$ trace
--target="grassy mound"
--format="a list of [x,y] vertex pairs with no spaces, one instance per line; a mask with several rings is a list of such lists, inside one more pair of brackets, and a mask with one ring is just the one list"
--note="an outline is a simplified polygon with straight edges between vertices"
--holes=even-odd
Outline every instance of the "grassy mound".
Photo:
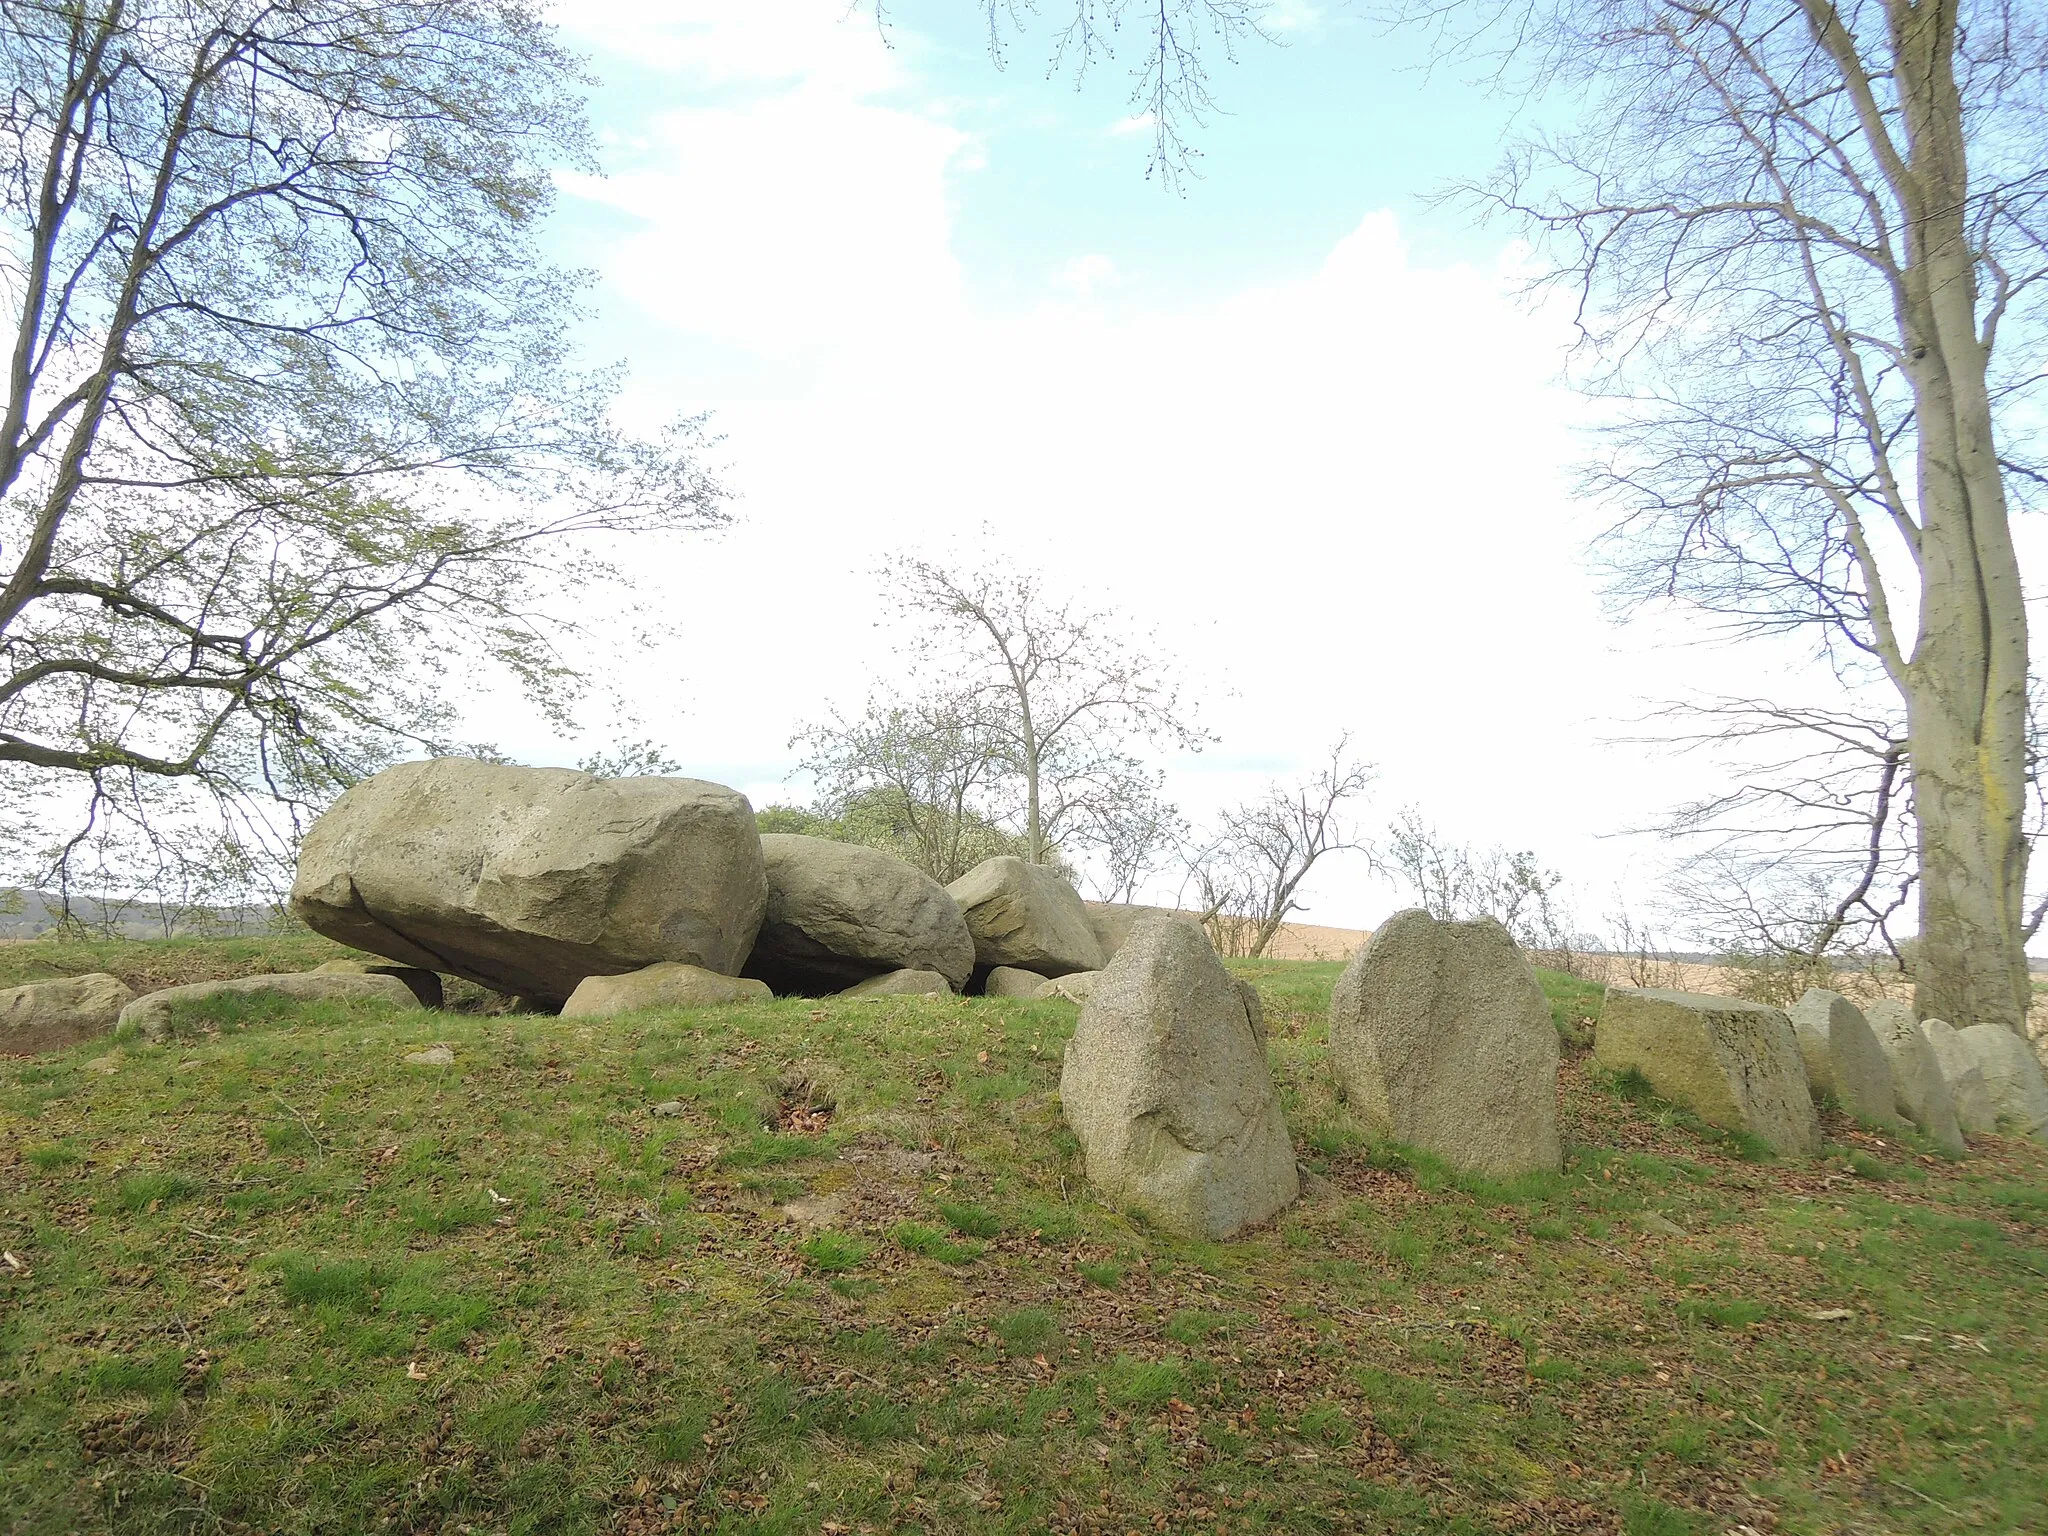
[[[1569,1056],[1562,1085],[1567,1171],[1505,1184],[1467,1179],[1356,1134],[1326,1081],[1322,1017],[1335,965],[1245,964],[1261,991],[1308,1192],[1274,1227],[1221,1246],[1167,1239],[1091,1202],[1054,1093],[1074,1010],[1062,1004],[916,998],[743,1006],[604,1022],[225,1003],[184,1017],[176,1042],[0,1063],[0,1360],[0,1531],[1315,1531],[1688,1533],[2048,1530],[2048,1150],[2005,1139],[1958,1163],[1829,1118],[1826,1160],[1777,1164]],[[1551,978],[1561,1029],[1582,1036],[1598,992]],[[453,1050],[446,1068],[402,1059],[438,1043]]]
[[311,970],[325,962],[357,953],[311,932],[217,939],[181,938],[149,943],[119,938],[50,937],[0,942],[0,990],[30,982],[97,972],[112,973],[139,993],[204,981],[232,979],[250,975]]

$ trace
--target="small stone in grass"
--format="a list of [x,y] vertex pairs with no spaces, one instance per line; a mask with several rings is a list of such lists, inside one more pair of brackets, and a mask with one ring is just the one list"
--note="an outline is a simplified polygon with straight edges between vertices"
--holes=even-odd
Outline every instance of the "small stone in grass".
[[1686,1231],[1680,1225],[1657,1213],[1651,1212],[1645,1214],[1641,1219],[1641,1227],[1647,1232],[1663,1236],[1684,1236]]
[[671,1117],[680,1116],[683,1112],[684,1107],[680,1101],[670,1100],[650,1106],[650,1114],[657,1117]]
[[1855,1315],[1853,1309],[1837,1307],[1813,1311],[1806,1314],[1809,1319],[1818,1322],[1851,1321]]
[[453,1065],[455,1059],[452,1049],[445,1045],[438,1044],[426,1049],[406,1055],[403,1062],[412,1065],[442,1067]]

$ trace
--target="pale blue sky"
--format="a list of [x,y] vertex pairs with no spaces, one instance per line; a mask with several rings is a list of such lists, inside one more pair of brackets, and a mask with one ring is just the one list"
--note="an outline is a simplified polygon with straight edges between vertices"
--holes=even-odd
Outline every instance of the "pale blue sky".
[[[1480,228],[1463,208],[1427,208],[1428,194],[1493,168],[1510,124],[1528,124],[1532,110],[1521,97],[1484,86],[1474,68],[1433,63],[1426,39],[1373,23],[1345,4],[1276,6],[1270,41],[1239,45],[1235,62],[1211,48],[1212,82],[1223,110],[1189,135],[1202,157],[1177,194],[1146,175],[1150,132],[1132,114],[1131,50],[1079,78],[1072,69],[1051,75],[1049,26],[1063,0],[1049,0],[1037,26],[1007,41],[1002,69],[993,64],[976,0],[919,0],[889,5],[888,56],[897,77],[866,98],[952,127],[968,139],[949,179],[952,249],[982,299],[1028,303],[1078,253],[1101,254],[1158,297],[1212,296],[1315,267],[1367,209],[1394,209],[1419,259],[1492,259],[1504,232]],[[606,170],[621,175],[643,162],[646,121],[677,106],[745,106],[783,94],[823,49],[795,44],[782,64],[753,57],[736,69],[691,58],[694,43],[717,44],[689,23],[664,29],[676,51],[641,47],[650,28],[631,19],[636,10],[712,18],[733,3],[703,3],[674,8],[598,5],[607,23],[576,12],[568,27],[602,84],[591,96],[592,119],[607,136]],[[754,10],[781,17],[761,29],[844,34],[847,53],[876,34],[871,14],[849,15],[843,0],[757,0]],[[557,233],[582,260],[602,265],[602,241],[620,222],[572,198]]]

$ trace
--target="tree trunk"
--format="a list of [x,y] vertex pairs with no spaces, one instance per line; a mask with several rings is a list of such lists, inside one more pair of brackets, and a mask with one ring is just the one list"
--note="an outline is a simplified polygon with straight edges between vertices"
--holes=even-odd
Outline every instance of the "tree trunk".
[[1026,834],[1028,862],[1039,866],[1045,863],[1045,847],[1041,819],[1040,782],[1040,761],[1035,741],[1027,737],[1026,756]]
[[1909,377],[1916,397],[1920,610],[1916,646],[1900,680],[1907,701],[1921,864],[1921,956],[1915,972],[1915,1011],[1960,1027],[1993,1021],[2023,1034],[2032,989],[2024,949],[2026,742],[2028,658],[2027,616],[1993,431],[1986,339],[1979,334],[1977,266],[1967,227],[1969,179],[1962,107],[1954,77],[1954,7],[1893,2],[1891,15],[1909,163],[1899,190],[1909,216],[1905,231],[1908,258],[1898,303]]
[[1247,958],[1261,958],[1282,924],[1283,919],[1278,917],[1269,917],[1261,922],[1253,943],[1247,951]]
[[[1919,832],[1921,939],[1914,970],[1916,1014],[1957,1024],[1998,1023],[2023,1034],[2031,988],[2021,931],[2025,852],[2018,811],[2021,774],[1991,760],[1937,701],[1915,709],[1913,740]],[[1922,727],[1922,715],[1935,715],[1939,722]]]
[[[2001,496],[1989,515],[1981,494],[1955,505],[1956,477],[1950,477],[1949,496],[1924,499],[1920,633],[1905,685],[1920,864],[1920,952],[1915,968],[1915,1007],[1920,1018],[1940,1018],[1960,1028],[1979,1023],[1999,1023],[2023,1034],[2032,991],[2023,935],[2027,850],[2025,835],[2027,624]],[[1936,481],[1948,467],[1934,448],[1922,447]]]

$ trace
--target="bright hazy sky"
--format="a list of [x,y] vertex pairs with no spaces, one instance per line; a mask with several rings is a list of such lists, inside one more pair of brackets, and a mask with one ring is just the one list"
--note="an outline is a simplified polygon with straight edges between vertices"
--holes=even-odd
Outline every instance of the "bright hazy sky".
[[[1570,495],[1580,408],[1558,382],[1565,326],[1516,299],[1514,233],[1424,202],[1433,187],[1489,168],[1516,105],[1420,68],[1413,48],[1327,6],[1282,4],[1283,47],[1253,46],[1214,73],[1228,115],[1199,133],[1205,175],[1176,197],[1146,178],[1146,134],[1129,117],[1124,66],[1048,80],[1042,35],[1014,44],[1003,72],[989,62],[973,0],[897,0],[887,40],[842,0],[589,0],[561,12],[572,40],[591,55],[606,175],[568,178],[552,237],[567,259],[597,271],[591,354],[629,365],[628,414],[649,426],[681,410],[711,411],[740,520],[730,532],[633,559],[675,641],[633,653],[619,680],[643,727],[696,773],[741,787],[759,804],[804,797],[789,774],[791,731],[893,675],[875,565],[892,548],[972,552],[984,524],[1004,551],[1149,628],[1181,661],[1219,745],[1170,765],[1170,792],[1193,817],[1312,766],[1345,728],[1381,771],[1363,822],[1376,833],[1406,804],[1462,839],[1530,848],[1572,878],[1582,922],[1599,927],[1621,885],[1642,899],[1658,854],[1646,841],[1613,838],[1705,783],[1703,766],[1612,743],[1647,702],[1695,687],[1740,686],[1725,652],[1699,649],[1681,626],[1616,628],[1603,615],[1585,546],[1599,519]],[[1317,871],[1304,921],[1366,926],[1405,902],[1354,856]],[[563,743],[514,710],[483,707],[476,728],[525,761],[570,762],[611,733],[594,710],[590,740]]]

